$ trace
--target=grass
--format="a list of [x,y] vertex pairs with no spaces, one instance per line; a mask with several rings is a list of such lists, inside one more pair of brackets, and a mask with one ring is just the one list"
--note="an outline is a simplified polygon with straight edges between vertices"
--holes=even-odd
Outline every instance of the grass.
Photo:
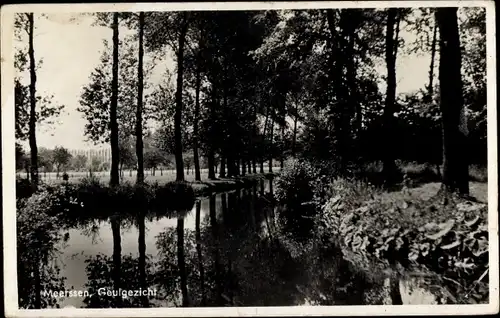
[[[160,170],[155,171],[155,175],[152,175],[151,171],[145,171],[145,182],[150,183],[157,183],[161,184],[175,181],[176,177],[176,171],[172,169],[168,170],[163,170],[163,174]],[[40,177],[42,181],[48,184],[59,184],[63,183],[62,172],[57,180],[55,171],[50,173],[40,173]],[[84,172],[68,171],[69,179],[69,183],[79,183],[84,178],[89,176],[89,172]],[[123,172],[120,182],[125,183],[135,183],[136,179],[136,170],[131,173],[128,170]],[[109,184],[110,173],[108,170],[103,172],[94,172],[93,175],[98,178],[101,183],[105,184]],[[195,173],[189,170],[189,174],[186,170],[184,176],[186,182],[195,182]],[[208,169],[201,169],[201,177],[202,181],[207,180],[208,182]],[[280,170],[279,166],[273,166],[273,172],[277,172]],[[267,175],[268,172],[268,167],[264,165],[264,170]],[[19,173],[18,176],[25,179],[25,174]],[[247,174],[248,177],[256,174]],[[260,167],[257,167],[257,171],[260,171]]]

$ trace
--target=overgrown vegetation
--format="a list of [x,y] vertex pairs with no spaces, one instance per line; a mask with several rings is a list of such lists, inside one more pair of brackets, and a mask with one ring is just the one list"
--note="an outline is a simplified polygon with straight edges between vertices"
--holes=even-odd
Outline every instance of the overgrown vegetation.
[[[431,291],[441,303],[488,303],[488,296],[488,249],[487,204],[453,196],[432,195],[424,198],[404,185],[401,191],[388,192],[365,181],[319,175],[309,163],[295,161],[285,168],[276,183],[276,196],[283,207],[293,203],[294,209],[284,208],[282,214],[286,220],[284,230],[289,219],[301,220],[294,223],[297,228],[307,233],[309,244],[292,247],[304,254],[304,247],[319,244],[324,249],[341,250],[340,254],[348,263],[353,272],[364,277],[366,281],[380,285],[385,278],[400,279],[425,276],[421,282],[424,288]],[[295,240],[300,236],[294,235]]]

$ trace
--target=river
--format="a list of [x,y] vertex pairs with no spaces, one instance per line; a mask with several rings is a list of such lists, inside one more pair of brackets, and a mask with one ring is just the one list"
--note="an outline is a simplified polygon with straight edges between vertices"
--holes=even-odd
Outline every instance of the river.
[[[268,306],[358,304],[383,303],[379,291],[351,274],[348,268],[340,262],[336,253],[313,253],[314,248],[295,244],[279,231],[279,220],[272,206],[272,182],[267,180],[252,188],[216,194],[198,199],[191,210],[178,212],[177,216],[145,217],[144,247],[146,256],[145,263],[140,262],[140,227],[137,221],[121,220],[119,238],[113,234],[111,223],[107,221],[96,222],[86,226],[65,230],[66,242],[62,244],[57,262],[61,268],[60,274],[65,278],[66,289],[96,294],[97,290],[111,290],[116,289],[114,268],[119,268],[120,286],[123,290],[137,290],[143,287],[155,292],[148,300],[138,297],[129,297],[118,301],[113,297],[73,297],[59,298],[59,307],[143,307],[145,300],[150,307],[183,306]],[[401,285],[404,303],[434,303],[434,299],[421,291]],[[120,265],[116,267],[116,254],[120,255]],[[146,274],[141,280],[141,265]]]

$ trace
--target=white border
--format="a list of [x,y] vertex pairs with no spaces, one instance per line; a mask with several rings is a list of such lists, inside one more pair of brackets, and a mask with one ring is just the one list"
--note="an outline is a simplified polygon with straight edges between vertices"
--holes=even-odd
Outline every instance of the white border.
[[[2,138],[3,204],[4,274],[5,316],[10,317],[134,317],[149,316],[153,317],[220,316],[289,316],[362,315],[460,315],[491,314],[499,312],[499,286],[498,229],[497,149],[496,78],[495,9],[493,1],[344,1],[335,2],[255,2],[235,3],[231,2],[193,3],[85,4],[45,4],[9,5],[1,7],[1,43],[2,71],[1,104]],[[13,31],[13,14],[17,12],[33,12],[38,13],[110,11],[169,11],[192,10],[237,10],[343,8],[428,7],[486,7],[487,51],[487,91],[488,157],[488,198],[489,218],[488,222],[490,255],[490,305],[414,305],[392,306],[301,306],[279,307],[185,308],[110,309],[65,309],[19,310],[17,301],[16,238],[15,177],[15,164],[13,159],[15,155],[13,73],[13,53],[12,49]]]

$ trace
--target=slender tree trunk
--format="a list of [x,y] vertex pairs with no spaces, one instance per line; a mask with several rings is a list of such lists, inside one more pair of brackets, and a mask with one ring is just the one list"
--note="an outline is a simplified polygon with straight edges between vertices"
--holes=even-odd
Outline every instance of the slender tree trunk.
[[113,21],[112,25],[113,33],[113,54],[112,77],[112,92],[110,110],[110,133],[111,155],[111,161],[110,184],[111,186],[115,186],[119,184],[119,154],[118,131],[117,113],[118,97],[118,73],[119,55],[118,57],[119,49],[119,37],[118,14],[116,11],[113,15]]
[[36,114],[36,81],[37,81],[35,60],[34,51],[34,13],[28,13],[27,15],[29,24],[28,28],[29,46],[28,51],[30,63],[30,84],[29,88],[30,92],[30,106],[29,129],[30,160],[30,166],[31,184],[33,191],[37,190],[39,181],[38,168],[38,151],[36,137],[36,121],[37,123]]
[[[285,144],[285,125],[283,125],[281,129],[282,147],[282,151],[280,155],[280,168],[283,169],[284,167],[284,162]],[[286,124],[286,121],[285,122]]]
[[433,98],[434,92],[434,86],[433,82],[434,78],[435,58],[436,53],[437,41],[437,23],[435,23],[433,30],[433,36],[431,46],[431,60],[429,72],[429,83],[427,89],[427,96],[426,98],[427,102],[431,102]]
[[200,34],[198,48],[199,52],[198,53],[197,61],[195,93],[195,108],[193,130],[193,152],[194,158],[195,176],[195,180],[200,181],[201,177],[199,157],[198,150],[198,142],[199,138],[198,133],[199,115],[200,109],[200,98],[201,76],[201,65],[200,67],[201,59],[200,53],[201,51],[202,39],[202,35]]
[[[263,147],[267,146],[266,145],[266,137],[268,124],[270,109],[271,106],[268,104],[266,108],[266,115],[264,124],[264,128],[262,136]],[[264,168],[265,154],[263,154],[261,156],[260,169],[260,173],[264,173]],[[264,152],[265,153],[265,149]]]
[[143,45],[145,17],[144,16],[145,12],[139,12],[139,28],[138,32],[139,42],[138,70],[138,92],[137,99],[136,122],[136,146],[137,166],[137,170],[136,183],[141,185],[144,181],[144,174],[143,133],[142,121],[143,107],[143,92],[144,88],[143,67],[144,45]]
[[268,166],[269,172],[273,172],[272,168],[273,166],[273,153],[274,155],[273,146],[273,142],[274,124],[274,120],[275,119],[271,118],[270,136],[269,149],[269,168]]
[[220,158],[220,162],[219,177],[221,178],[225,178],[226,176],[226,159],[223,157]]
[[204,306],[206,305],[205,282],[205,278],[203,262],[202,254],[201,241],[200,221],[201,217],[201,202],[197,200],[196,205],[196,217],[195,226],[196,244],[196,248],[198,259],[198,264],[200,279],[200,290],[202,298],[201,304]]
[[215,110],[217,102],[217,92],[215,86],[215,75],[212,81],[212,99],[210,113],[210,129],[209,127],[210,140],[209,149],[207,157],[208,171],[208,179],[212,180],[216,179],[215,174],[214,165],[215,167],[215,135],[214,130],[216,123],[216,117]]
[[440,32],[440,56],[439,75],[443,134],[443,188],[448,191],[457,191],[463,195],[469,195],[467,151],[467,122],[465,117],[465,113],[463,97],[463,86],[461,76],[461,55],[459,33],[457,19],[457,8],[438,8],[435,15]]
[[184,48],[186,37],[188,23],[187,18],[187,14],[186,10],[183,14],[182,28],[178,40],[177,69],[177,85],[175,97],[176,103],[174,118],[174,128],[175,150],[176,172],[176,181],[184,181],[184,166],[182,152],[183,152],[182,141],[182,122],[183,100],[182,101],[184,66]]
[[394,124],[394,111],[396,92],[396,61],[397,49],[396,51],[398,40],[396,31],[396,38],[394,38],[394,26],[395,24],[399,25],[398,9],[394,8],[390,8],[388,10],[386,39],[386,56],[385,56],[387,68],[387,88],[384,112],[383,116],[384,134],[384,138],[381,142],[384,144],[383,159],[383,170],[387,186],[394,183],[397,176],[397,168],[395,162],[394,148],[395,148],[393,132]]
[[184,220],[182,217],[178,217],[177,224],[177,237],[178,235],[177,244],[178,267],[179,269],[181,282],[182,304],[183,308],[189,306],[188,292],[187,287],[187,277],[185,265],[184,246]]
[[292,157],[295,157],[296,153],[296,143],[297,133],[298,115],[299,105],[298,100],[296,100],[296,104],[294,118],[293,132],[292,141],[292,150],[291,148]]
[[[121,287],[121,243],[120,222],[119,217],[113,216],[110,221],[112,230],[113,240],[113,269],[114,289],[118,291]],[[122,303],[121,300],[121,296],[116,297],[117,307],[121,307]]]

